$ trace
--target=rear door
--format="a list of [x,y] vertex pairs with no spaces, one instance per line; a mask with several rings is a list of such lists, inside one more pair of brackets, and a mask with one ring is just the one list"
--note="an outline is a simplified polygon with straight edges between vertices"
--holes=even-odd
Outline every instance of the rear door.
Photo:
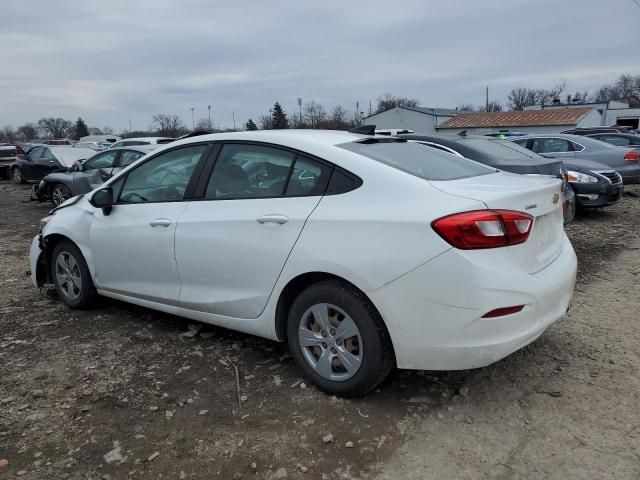
[[319,202],[326,188],[332,169],[331,165],[290,151],[266,145],[243,143],[227,143],[217,146],[201,188],[202,198],[189,203],[180,219],[176,233],[176,257],[181,279],[180,303],[185,307],[205,312],[239,318],[255,318],[261,314],[287,258],[298,238],[307,219]]
[[31,165],[30,179],[35,180],[39,180],[50,173],[54,171],[60,170],[61,166],[49,148],[43,146],[37,157],[33,158],[33,161]]

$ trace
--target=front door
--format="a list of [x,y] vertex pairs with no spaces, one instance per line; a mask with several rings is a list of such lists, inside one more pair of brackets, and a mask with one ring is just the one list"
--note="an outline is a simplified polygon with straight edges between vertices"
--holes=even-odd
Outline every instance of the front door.
[[111,184],[114,191],[115,204],[109,215],[104,215],[101,209],[95,212],[90,232],[90,241],[96,285],[99,289],[166,304],[175,304],[179,298],[180,282],[175,260],[174,245],[174,236],[179,219],[188,204],[184,196],[194,171],[207,145],[194,145],[170,150],[151,158]]
[[263,311],[280,273],[308,218],[321,199],[331,173],[331,166],[288,151],[265,146],[231,143],[223,145],[216,161],[203,199],[189,203],[179,221],[176,233],[176,255],[181,281],[180,304],[187,308],[237,318],[256,318]]

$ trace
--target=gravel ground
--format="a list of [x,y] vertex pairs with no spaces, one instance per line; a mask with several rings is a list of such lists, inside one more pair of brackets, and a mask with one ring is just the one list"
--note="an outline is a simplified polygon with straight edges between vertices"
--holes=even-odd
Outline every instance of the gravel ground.
[[306,385],[282,345],[106,299],[89,312],[69,311],[50,290],[34,290],[28,276],[28,245],[49,205],[29,203],[29,186],[15,186],[4,181],[0,183],[0,363],[0,457],[10,464],[0,471],[0,478],[55,479],[185,478],[189,479],[284,478],[350,479],[603,478],[640,478],[640,330],[638,325],[640,254],[640,197],[628,196],[617,206],[587,214],[567,228],[579,257],[579,279],[572,310],[533,344],[490,367],[462,372],[396,372],[376,391],[363,399],[345,400],[327,396]]

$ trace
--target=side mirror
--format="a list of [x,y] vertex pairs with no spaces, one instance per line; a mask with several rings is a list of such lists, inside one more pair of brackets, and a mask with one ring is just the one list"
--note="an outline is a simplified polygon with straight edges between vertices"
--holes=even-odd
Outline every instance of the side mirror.
[[80,162],[74,164],[74,171],[81,172],[85,170],[84,168],[84,164]]
[[96,191],[93,195],[90,200],[91,205],[97,208],[101,208],[104,215],[107,216],[111,213],[113,205],[113,191],[111,187],[106,187]]

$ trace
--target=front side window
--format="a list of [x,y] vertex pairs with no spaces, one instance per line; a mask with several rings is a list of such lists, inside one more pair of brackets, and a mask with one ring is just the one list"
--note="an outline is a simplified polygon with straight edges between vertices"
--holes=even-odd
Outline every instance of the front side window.
[[114,151],[101,154],[97,155],[86,162],[83,169],[88,170],[106,168],[113,168],[118,151]]
[[451,180],[488,174],[494,172],[495,170],[462,157],[458,157],[417,143],[400,140],[383,141],[377,140],[367,140],[359,142],[354,142],[338,145],[342,148],[416,176],[428,180]]
[[182,200],[188,184],[195,169],[207,145],[196,145],[165,152],[144,163],[130,172],[127,176],[119,198],[119,202],[126,203],[165,202]]
[[132,150],[122,151],[121,155],[120,162],[119,161],[121,167],[125,167],[130,165],[140,158],[144,155],[144,153]]
[[569,141],[563,139],[557,138],[537,138],[533,141],[532,150],[536,153],[550,153],[569,152],[573,150]]
[[283,194],[295,155],[286,151],[264,146],[240,144],[225,144],[218,156],[206,190],[205,199],[234,199],[278,197]]

